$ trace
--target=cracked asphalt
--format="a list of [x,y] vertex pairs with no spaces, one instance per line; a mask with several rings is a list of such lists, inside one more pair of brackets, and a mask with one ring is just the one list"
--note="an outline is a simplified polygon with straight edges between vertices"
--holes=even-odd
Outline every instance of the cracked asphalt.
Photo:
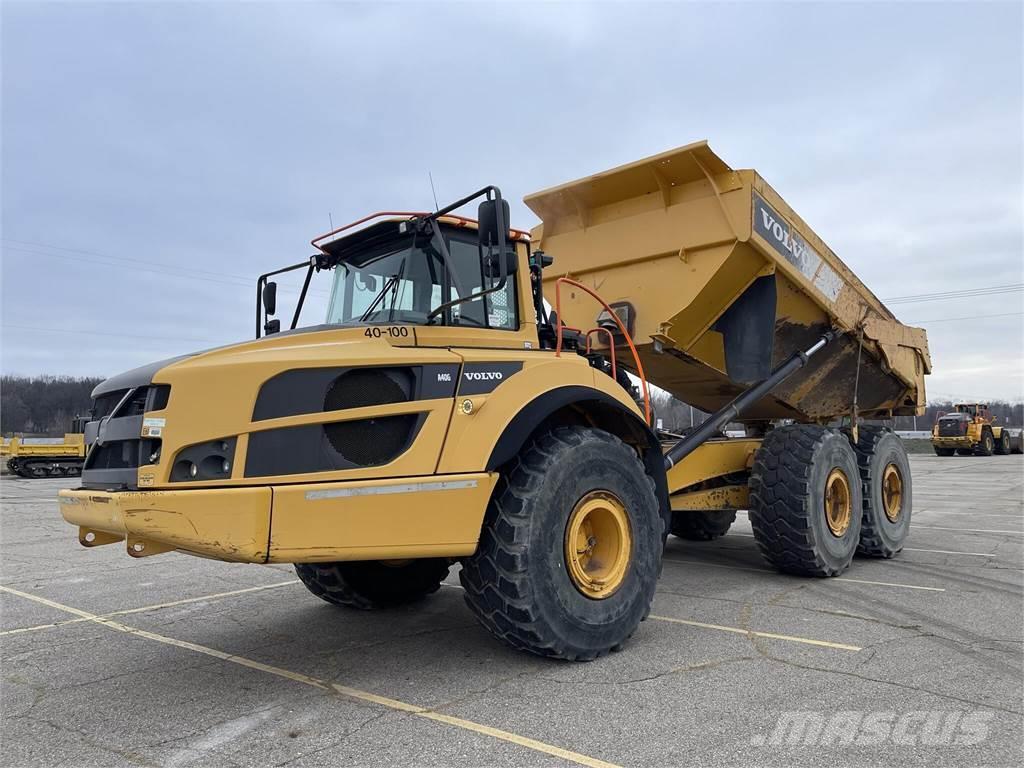
[[[717,766],[1020,765],[1024,727],[1024,614],[1024,456],[943,458],[913,455],[914,521],[906,550],[890,562],[858,558],[841,579],[811,580],[778,575],[762,564],[743,514],[726,537],[706,544],[670,539],[653,613],[622,652],[588,664],[556,663],[507,650],[472,621],[454,575],[437,594],[413,608],[375,613],[346,611],[319,601],[296,582],[290,566],[230,565],[171,553],[133,561],[118,544],[86,551],[60,517],[54,495],[61,481],[0,479],[0,651],[3,765],[11,766],[408,766],[548,765]],[[822,718],[823,735],[794,740],[779,724],[793,718]]]

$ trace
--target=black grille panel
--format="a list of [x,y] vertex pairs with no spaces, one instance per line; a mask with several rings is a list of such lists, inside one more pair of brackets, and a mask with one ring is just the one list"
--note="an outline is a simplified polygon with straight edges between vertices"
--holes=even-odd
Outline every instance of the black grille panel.
[[409,448],[427,415],[421,413],[400,415],[325,424],[313,424],[254,432],[250,435],[246,457],[245,477],[254,477],[330,471],[382,465],[394,460]]
[[167,407],[171,389],[169,385],[152,385],[137,387],[129,400],[125,402],[117,414],[112,414],[115,408],[129,391],[125,389],[105,393],[94,400],[92,410],[92,419],[100,419],[113,415],[118,418],[142,415],[145,411],[162,410]]
[[330,386],[325,396],[323,410],[329,411],[405,402],[409,400],[410,385],[408,381],[401,381],[402,378],[408,379],[408,374],[403,371],[388,371],[384,369],[354,369],[340,375]]
[[170,385],[156,385],[150,387],[151,393],[150,402],[147,409],[153,411],[166,409],[170,395]]
[[407,444],[418,419],[416,414],[400,415],[334,423],[324,425],[324,431],[331,446],[346,460],[357,466],[373,466],[387,463],[397,457],[403,450]]
[[304,414],[396,403],[454,397],[460,367],[455,364],[427,364],[406,367],[350,368],[339,367],[294,369],[281,372],[263,383],[254,406],[252,420],[257,421]]
[[148,391],[148,387],[139,387],[132,395],[127,402],[126,401],[117,414],[118,417],[136,416],[141,415],[145,412]]
[[966,435],[966,422],[961,420],[940,420],[938,424],[939,428],[939,436],[946,437],[956,437]]
[[97,445],[91,450],[86,463],[85,470],[98,469],[118,469],[137,468],[139,464],[140,440],[125,440]]
[[103,418],[110,415],[116,406],[128,391],[126,390],[117,390],[100,396],[93,401],[92,414],[95,419]]

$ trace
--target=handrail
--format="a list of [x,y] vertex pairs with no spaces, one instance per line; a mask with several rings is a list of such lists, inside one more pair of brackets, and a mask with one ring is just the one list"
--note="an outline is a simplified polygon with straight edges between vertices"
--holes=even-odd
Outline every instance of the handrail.
[[563,284],[567,284],[582,290],[592,297],[606,310],[617,325],[631,351],[641,383],[644,403],[644,415],[646,423],[651,427],[651,419],[650,396],[647,382],[639,355],[627,329],[615,312],[597,293],[586,286],[568,277],[561,277],[555,280],[555,306],[558,322],[555,356],[560,358],[562,347],[562,317],[560,301],[560,289]]
[[[431,215],[426,212],[400,211],[381,211],[369,215],[345,225],[336,228],[315,237],[310,242],[313,247],[326,254],[325,250],[319,243],[324,240],[339,234],[354,227],[377,218],[385,217],[402,216],[413,218]],[[478,225],[477,220],[456,214],[442,214],[441,219],[454,219],[457,226]],[[528,239],[530,234],[526,231],[510,228],[509,232],[513,239]]]

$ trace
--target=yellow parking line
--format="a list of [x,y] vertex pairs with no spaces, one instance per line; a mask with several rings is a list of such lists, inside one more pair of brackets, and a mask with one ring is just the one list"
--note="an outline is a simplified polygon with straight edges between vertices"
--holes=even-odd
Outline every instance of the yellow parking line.
[[693,621],[651,614],[648,618],[656,620],[744,635],[752,637],[780,640],[855,652],[861,651],[863,647],[795,636],[757,631],[740,628]]
[[[103,618],[146,612],[175,606],[273,589],[298,583],[298,579],[288,580],[288,581],[224,592],[211,594],[169,602],[116,611],[100,615]],[[51,623],[0,631],[0,636],[10,635],[48,629],[69,624],[95,620],[90,613],[89,617],[84,617]]]
[[619,768],[615,764],[513,733],[454,716],[444,714],[405,702],[337,684],[190,642],[139,629],[44,598],[9,587],[0,585],[0,590],[77,616],[84,620],[95,622],[113,630],[213,657],[228,662],[260,671],[354,699],[374,704],[491,737],[592,768]]
[[[763,575],[782,575],[770,570],[709,563],[697,560],[674,558],[663,558],[665,562],[681,564],[692,564],[709,567],[759,573]],[[858,579],[844,576],[831,578],[827,581],[841,581],[919,590],[941,592],[945,592],[945,588],[939,588],[915,585]]]

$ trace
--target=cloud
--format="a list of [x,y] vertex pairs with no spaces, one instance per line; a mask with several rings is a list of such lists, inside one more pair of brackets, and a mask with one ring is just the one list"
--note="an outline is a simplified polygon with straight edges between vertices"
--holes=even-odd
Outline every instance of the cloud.
[[[1020,5],[742,4],[33,4],[5,3],[2,9],[3,369],[21,372],[109,373],[193,347],[199,337],[225,342],[250,336],[256,275],[308,256],[310,236],[375,209],[431,207],[429,172],[444,199],[496,182],[512,200],[515,222],[527,227],[535,220],[519,199],[530,192],[704,137],[733,166],[757,168],[879,297],[1022,283],[1022,13]],[[936,367],[928,385],[932,391],[981,389],[989,397],[1021,397],[1022,330],[1019,316],[929,324]],[[935,319],[1021,311],[1021,293],[976,300],[893,306],[902,319]],[[993,370],[980,381],[964,369],[988,365]]]

